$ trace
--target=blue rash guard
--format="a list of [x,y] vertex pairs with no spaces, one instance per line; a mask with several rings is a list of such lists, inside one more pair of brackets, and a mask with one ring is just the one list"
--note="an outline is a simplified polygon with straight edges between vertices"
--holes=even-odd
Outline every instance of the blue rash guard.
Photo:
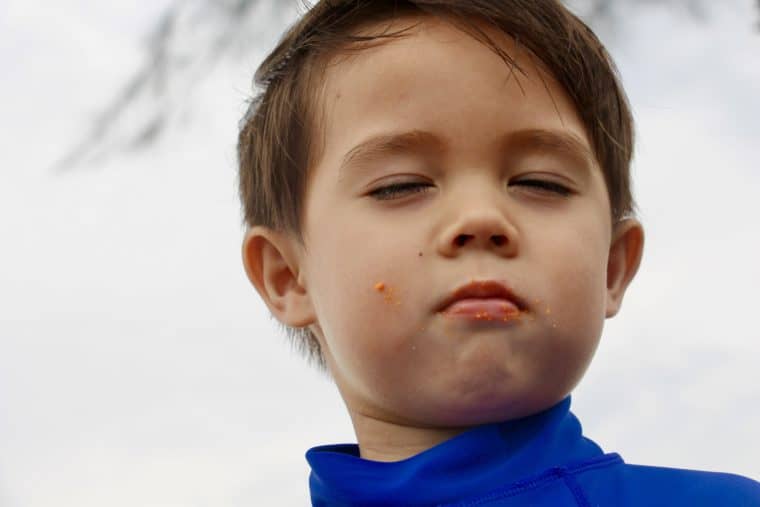
[[356,443],[313,447],[305,455],[312,469],[309,480],[313,506],[504,506],[559,507],[563,506],[602,507],[705,506],[760,507],[760,483],[734,474],[626,464],[618,453],[604,453],[598,445],[582,435],[580,422],[569,410],[571,396],[542,412],[516,420],[478,426],[407,459],[395,462],[380,462],[361,458]]

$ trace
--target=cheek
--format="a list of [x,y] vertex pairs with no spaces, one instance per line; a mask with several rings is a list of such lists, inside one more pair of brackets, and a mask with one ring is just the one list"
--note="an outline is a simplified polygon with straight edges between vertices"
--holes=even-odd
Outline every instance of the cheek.
[[546,262],[551,265],[549,283],[553,285],[548,292],[552,297],[558,315],[561,314],[566,324],[576,327],[590,326],[595,328],[596,323],[604,321],[604,310],[606,281],[607,249],[602,238],[591,234],[569,234],[561,239],[561,245],[557,245],[556,250],[564,253]]
[[539,366],[537,378],[553,378],[556,384],[569,391],[580,379],[590,363],[599,342],[604,324],[606,269],[605,257],[598,247],[587,241],[580,241],[577,237],[562,246],[563,257],[553,263],[545,283],[549,284],[546,292],[547,298],[538,307],[548,339],[544,343],[545,347],[538,352],[534,362]]
[[347,365],[354,363],[357,368],[370,368],[366,361],[382,362],[384,357],[392,357],[397,349],[403,347],[412,315],[412,300],[409,273],[419,262],[416,250],[397,245],[390,249],[388,239],[369,238],[364,234],[351,234],[351,230],[344,228],[339,236],[325,237],[312,251],[313,292],[320,295],[314,302],[317,317],[324,332],[327,343],[336,359]]
[[375,267],[359,265],[347,266],[340,283],[336,283],[329,300],[318,317],[325,333],[324,338],[334,361],[333,367],[339,370],[336,376],[342,379],[344,386],[349,386],[354,395],[364,399],[377,399],[384,392],[393,391],[399,379],[387,372],[405,372],[412,368],[408,361],[414,358],[415,332],[415,317],[409,303],[410,298],[395,271],[386,267],[387,259],[373,259]]
[[307,206],[307,271],[313,305],[326,347],[334,360],[335,374],[354,385],[368,387],[388,376],[387,372],[397,366],[414,344],[413,337],[418,328],[419,312],[415,313],[414,280],[423,259],[417,255],[421,249],[420,236],[398,227],[379,228],[377,218],[338,202],[320,202]]

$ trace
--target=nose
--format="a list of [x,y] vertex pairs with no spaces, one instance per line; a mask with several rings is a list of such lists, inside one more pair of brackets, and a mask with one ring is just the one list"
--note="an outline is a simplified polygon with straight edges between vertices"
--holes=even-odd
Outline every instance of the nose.
[[501,256],[510,257],[517,254],[518,242],[518,234],[514,225],[504,216],[503,211],[492,207],[481,207],[471,208],[461,214],[458,218],[441,236],[439,246],[440,253],[445,256],[457,256],[467,249],[474,249],[491,251]]

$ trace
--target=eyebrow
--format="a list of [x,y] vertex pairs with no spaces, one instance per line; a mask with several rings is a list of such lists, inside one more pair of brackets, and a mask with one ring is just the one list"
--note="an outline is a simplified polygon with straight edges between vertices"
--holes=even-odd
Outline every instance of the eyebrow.
[[586,143],[575,134],[566,131],[539,129],[528,129],[515,132],[506,136],[505,141],[502,146],[507,150],[507,154],[514,152],[519,155],[528,152],[547,152],[561,155],[587,167],[592,166],[596,156]]
[[446,145],[442,138],[430,132],[421,130],[413,130],[400,133],[387,133],[374,136],[361,142],[346,153],[340,167],[341,173],[351,166],[358,166],[390,155],[414,152],[423,152],[435,149],[444,150]]
[[[511,158],[534,153],[549,152],[568,158],[586,168],[590,168],[596,158],[587,144],[576,135],[566,131],[543,129],[525,129],[505,134],[498,143],[503,156]],[[344,172],[351,166],[358,166],[391,155],[409,153],[424,153],[432,150],[445,151],[446,143],[443,138],[431,132],[416,129],[398,133],[386,133],[371,137],[359,143],[346,153],[340,166],[341,180]]]

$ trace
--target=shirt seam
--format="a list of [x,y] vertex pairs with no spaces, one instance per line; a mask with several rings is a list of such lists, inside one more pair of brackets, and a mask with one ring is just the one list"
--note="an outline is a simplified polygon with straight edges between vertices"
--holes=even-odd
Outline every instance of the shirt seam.
[[580,486],[575,479],[571,472],[567,472],[562,474],[563,479],[566,486],[570,490],[574,497],[579,507],[591,507],[589,502],[582,490]]
[[489,493],[481,497],[461,502],[438,504],[437,507],[476,507],[485,503],[514,496],[529,490],[544,486],[561,478],[563,482],[573,495],[579,507],[590,507],[588,500],[580,487],[572,475],[589,470],[622,463],[622,457],[617,453],[611,453],[574,465],[552,467],[533,477],[518,481],[501,490]]

